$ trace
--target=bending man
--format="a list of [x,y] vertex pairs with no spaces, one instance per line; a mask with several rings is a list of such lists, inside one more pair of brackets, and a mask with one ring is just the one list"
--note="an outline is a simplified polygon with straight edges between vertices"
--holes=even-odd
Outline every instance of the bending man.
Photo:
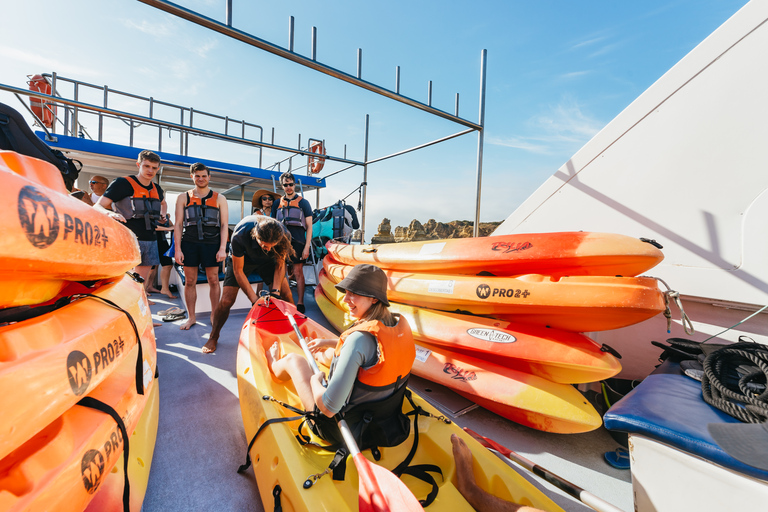
[[203,353],[211,353],[215,351],[221,330],[237,297],[238,291],[242,289],[252,304],[259,298],[247,278],[251,273],[257,272],[272,294],[279,295],[285,300],[293,303],[289,287],[285,275],[285,260],[293,254],[289,232],[275,219],[258,215],[244,217],[236,226],[231,239],[232,251],[232,258],[227,264],[222,296],[217,307],[213,312],[212,329],[209,339],[202,349]]

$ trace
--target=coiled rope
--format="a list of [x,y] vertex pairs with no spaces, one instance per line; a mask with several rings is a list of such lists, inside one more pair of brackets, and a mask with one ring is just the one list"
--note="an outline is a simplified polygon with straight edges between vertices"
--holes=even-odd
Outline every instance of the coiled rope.
[[704,361],[704,373],[702,377],[702,394],[705,401],[709,404],[744,422],[757,423],[768,421],[768,364],[768,346],[753,342],[740,342],[712,352]]

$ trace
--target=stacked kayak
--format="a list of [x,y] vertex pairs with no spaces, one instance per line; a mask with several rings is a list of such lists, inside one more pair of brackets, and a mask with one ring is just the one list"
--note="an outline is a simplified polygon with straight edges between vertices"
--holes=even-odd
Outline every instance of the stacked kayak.
[[[277,341],[283,354],[302,352],[289,321],[274,303],[265,303],[262,298],[252,309],[241,332],[237,358],[238,389],[246,436],[250,441],[261,426],[270,421],[261,431],[250,448],[250,456],[265,510],[274,510],[278,495],[284,510],[303,511],[327,510],[342,511],[358,511],[358,473],[354,464],[349,460],[344,480],[333,480],[331,474],[322,475],[307,489],[304,484],[310,477],[325,473],[335,454],[311,445],[300,445],[296,437],[300,421],[275,422],[271,421],[295,416],[296,412],[277,402],[301,409],[301,404],[291,381],[281,382],[274,378],[267,365],[266,351]],[[473,510],[455,486],[456,474],[450,437],[453,433],[460,436],[472,450],[475,460],[474,469],[477,482],[491,493],[499,497],[550,511],[561,510],[539,490],[468,436],[456,425],[441,420],[437,411],[414,393],[414,403],[435,417],[421,416],[418,423],[419,441],[411,464],[437,464],[442,471],[443,478],[436,478],[438,493],[429,510],[469,511]],[[409,438],[398,446],[380,449],[381,458],[375,462],[369,451],[363,453],[373,463],[391,470],[404,460],[413,445],[415,431],[412,427]],[[331,338],[333,334],[308,318],[298,315],[296,321],[303,336],[311,338]],[[404,473],[402,481],[418,499],[425,499],[432,487]],[[411,404],[405,399],[402,412],[413,410]],[[312,441],[324,445],[323,440],[313,436]]]
[[[557,277],[531,274],[512,277],[503,276],[430,274],[391,270],[385,270],[388,278],[388,299],[395,302],[443,311],[484,315],[515,322],[538,325],[576,332],[602,331],[629,326],[652,317],[664,310],[665,302],[655,279],[646,277],[574,276]],[[335,263],[329,258],[324,258],[324,268],[331,279],[338,284],[354,266]]]
[[369,263],[381,267],[387,275],[390,310],[406,318],[413,332],[418,354],[413,373],[443,385],[498,414],[529,427],[551,432],[572,433],[589,431],[602,424],[598,413],[571,384],[594,382],[615,376],[622,369],[613,349],[599,345],[581,333],[625,327],[648,319],[665,310],[665,301],[654,278],[636,277],[664,259],[655,243],[616,234],[572,232],[568,233],[527,234],[372,245],[353,245],[330,242],[315,296],[323,313],[336,328],[343,331],[353,320],[334,285],[342,280],[356,264]]
[[142,283],[126,272],[139,262],[138,246],[132,234],[124,227],[68,195],[58,170],[50,164],[9,152],[0,152],[0,179],[16,203],[3,212],[2,237],[6,241],[0,250],[0,385],[0,470],[0,510],[127,510],[140,511],[147,484],[157,428],[159,392],[156,377],[156,348],[151,315]]
[[600,276],[635,276],[653,267],[664,259],[662,252],[650,242],[618,234],[581,232],[561,232],[563,233],[518,234],[472,238],[463,238],[386,244],[354,245],[329,242],[326,246],[328,253],[338,262],[350,265],[369,263],[384,269],[411,271],[468,274],[486,273],[494,275],[517,275],[534,273],[555,276],[595,275]]

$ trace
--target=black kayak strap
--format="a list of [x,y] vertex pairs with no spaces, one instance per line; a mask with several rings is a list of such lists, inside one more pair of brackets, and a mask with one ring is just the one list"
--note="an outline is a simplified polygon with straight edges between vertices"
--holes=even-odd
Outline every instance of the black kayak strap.
[[250,455],[250,451],[260,433],[269,425],[276,423],[280,423],[284,422],[293,421],[303,418],[303,416],[296,416],[290,417],[274,418],[267,420],[262,424],[254,435],[249,444],[247,449],[246,458],[246,462],[238,468],[237,472],[241,473],[245,471],[250,467],[252,463]]
[[144,395],[143,372],[143,344],[136,324],[131,314],[119,305],[109,300],[97,295],[84,293],[85,294],[77,294],[72,297],[88,297],[96,299],[124,313],[127,317],[133,329],[136,339],[138,350],[135,372],[135,382],[137,394]]
[[89,396],[86,396],[79,400],[77,404],[86,407],[94,409],[109,415],[115,420],[123,438],[124,450],[123,449],[124,467],[124,487],[122,500],[124,512],[130,512],[130,487],[128,475],[129,451],[129,439],[125,425],[122,419],[119,415],[112,407],[107,404]]

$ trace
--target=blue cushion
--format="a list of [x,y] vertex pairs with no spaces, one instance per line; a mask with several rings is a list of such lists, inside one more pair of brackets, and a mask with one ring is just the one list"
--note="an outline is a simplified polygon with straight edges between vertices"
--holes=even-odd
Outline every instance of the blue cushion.
[[679,364],[667,360],[640,384],[606,412],[604,419],[605,426],[610,430],[642,435],[723,466],[759,479],[768,480],[768,472],[747,465],[735,459],[723,451],[715,442],[707,430],[707,423],[739,423],[740,421],[706,403],[702,398],[701,383],[681,373]]

